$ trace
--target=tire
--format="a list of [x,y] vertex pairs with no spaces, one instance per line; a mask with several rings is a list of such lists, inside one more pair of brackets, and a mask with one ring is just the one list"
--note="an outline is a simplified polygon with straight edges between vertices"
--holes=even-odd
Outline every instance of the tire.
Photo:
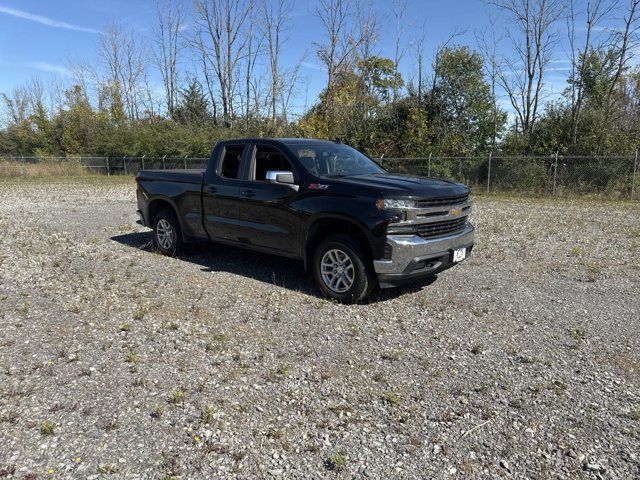
[[367,298],[377,285],[377,277],[372,267],[371,261],[364,251],[352,237],[341,235],[333,235],[321,242],[314,252],[313,263],[313,273],[315,282],[324,295],[343,303],[359,302]]
[[180,253],[183,245],[182,240],[182,236],[179,222],[175,214],[172,210],[162,210],[155,215],[153,226],[153,238],[155,246],[162,254],[173,257]]

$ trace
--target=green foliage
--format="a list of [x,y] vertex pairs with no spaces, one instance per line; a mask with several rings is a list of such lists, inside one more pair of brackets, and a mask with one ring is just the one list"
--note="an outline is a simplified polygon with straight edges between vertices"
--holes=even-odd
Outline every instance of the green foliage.
[[175,107],[171,113],[171,117],[179,123],[189,125],[193,124],[200,125],[205,125],[211,123],[213,118],[209,111],[209,103],[205,95],[201,84],[197,79],[193,79],[189,84],[187,88],[181,91],[180,103]]

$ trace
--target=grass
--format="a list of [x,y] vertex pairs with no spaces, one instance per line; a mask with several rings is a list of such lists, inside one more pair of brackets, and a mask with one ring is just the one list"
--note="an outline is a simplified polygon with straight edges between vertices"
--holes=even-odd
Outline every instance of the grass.
[[172,404],[177,404],[183,401],[185,394],[182,390],[178,389],[178,390],[173,391],[170,395],[167,401]]
[[28,178],[41,177],[77,177],[87,175],[87,169],[83,168],[78,159],[66,159],[61,161],[55,160],[51,160],[41,161],[37,163],[29,163],[6,161],[0,161],[0,176],[5,177],[24,177]]
[[45,421],[40,425],[40,430],[41,434],[46,435],[53,435],[55,431],[55,424],[51,422],[47,421]]
[[396,393],[392,391],[388,391],[383,394],[383,400],[387,403],[393,407],[395,407],[399,406],[400,402],[400,398],[397,393]]
[[99,474],[114,474],[119,472],[118,467],[114,465],[101,465],[96,469],[96,473]]
[[150,415],[151,415],[152,418],[156,419],[160,419],[164,413],[164,407],[160,405],[156,405]]
[[212,423],[213,419],[214,409],[213,405],[208,404],[204,409],[201,415],[201,423],[206,425],[210,425]]
[[127,332],[131,331],[131,327],[132,328],[130,323],[127,322],[120,325],[119,330],[122,332]]
[[137,361],[137,355],[133,350],[129,350],[125,355],[125,361],[126,363],[135,364]]
[[586,273],[587,281],[590,282],[594,282],[598,279],[600,272],[600,267],[596,261],[590,261],[586,266]]
[[332,455],[326,459],[324,463],[327,470],[339,472],[345,469],[346,463],[346,453],[344,450],[340,450]]
[[587,334],[586,330],[577,327],[569,330],[569,335],[575,340],[583,340],[586,338]]

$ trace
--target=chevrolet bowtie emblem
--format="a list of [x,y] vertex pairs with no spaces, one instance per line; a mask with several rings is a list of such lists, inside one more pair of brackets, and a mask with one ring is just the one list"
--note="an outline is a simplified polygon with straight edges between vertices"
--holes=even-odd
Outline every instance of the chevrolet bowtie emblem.
[[462,209],[460,208],[450,209],[450,215],[453,216],[458,216],[462,214]]

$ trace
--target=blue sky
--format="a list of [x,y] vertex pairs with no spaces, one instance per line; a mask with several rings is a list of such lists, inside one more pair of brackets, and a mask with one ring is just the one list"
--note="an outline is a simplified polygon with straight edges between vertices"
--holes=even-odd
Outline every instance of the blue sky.
[[[53,76],[63,79],[67,78],[66,66],[71,58],[82,58],[91,62],[95,60],[99,33],[109,22],[117,22],[144,35],[149,33],[154,23],[155,13],[155,0],[58,0],[54,1],[20,0],[0,0],[0,91],[6,91],[36,75],[45,82]],[[487,30],[491,9],[482,0],[452,0],[448,1],[416,0],[407,3],[404,37],[406,43],[419,36],[425,36],[427,61],[431,60],[437,44],[447,39],[454,30],[465,30],[464,34],[456,38],[456,43],[475,45],[475,34]],[[294,104],[299,109],[312,104],[326,80],[324,72],[318,68],[313,42],[321,40],[322,32],[319,20],[313,14],[316,0],[293,0],[294,4],[289,40],[284,50],[283,63],[293,65],[304,56],[301,87]],[[393,17],[393,2],[389,0],[373,0],[375,7],[383,19],[381,36],[378,48],[381,55],[392,57],[395,38],[395,25]],[[558,45],[547,81],[551,95],[556,94],[564,88],[568,65],[562,45]],[[401,64],[401,70],[407,78],[416,69],[408,51]],[[159,83],[159,75],[153,75],[152,81]]]

